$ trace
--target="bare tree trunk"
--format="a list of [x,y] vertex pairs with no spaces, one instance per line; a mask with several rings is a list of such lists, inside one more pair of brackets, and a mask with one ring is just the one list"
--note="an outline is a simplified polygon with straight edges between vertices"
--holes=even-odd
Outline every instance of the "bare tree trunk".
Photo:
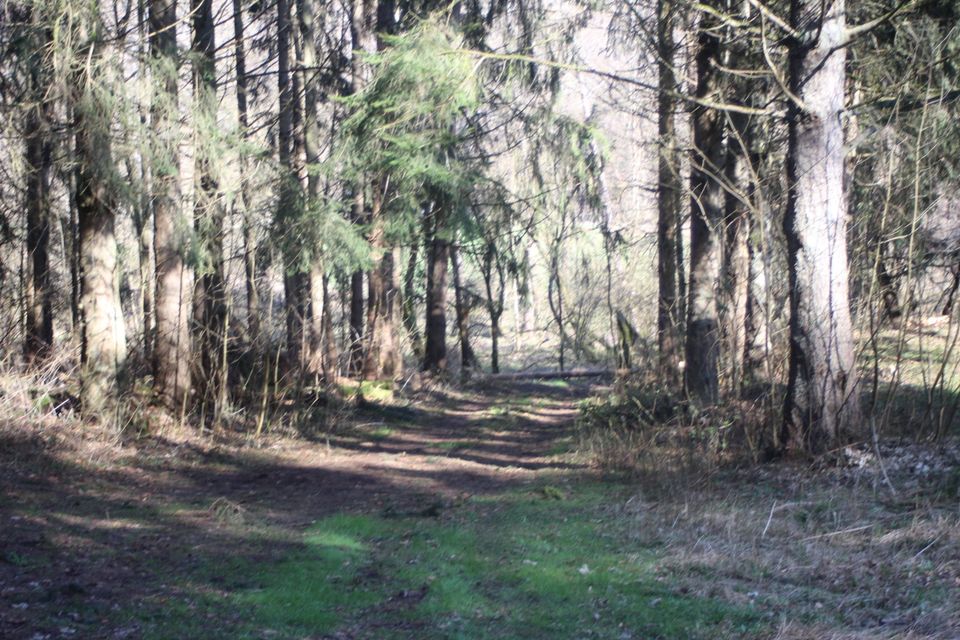
[[278,0],[276,4],[278,37],[278,69],[279,113],[277,135],[279,163],[284,170],[280,184],[276,220],[288,235],[283,242],[284,298],[286,326],[287,360],[290,367],[299,370],[303,367],[303,357],[305,317],[305,298],[309,291],[303,278],[299,242],[299,231],[296,227],[298,205],[296,196],[300,184],[299,180],[296,141],[297,97],[294,86],[295,77],[291,72],[291,44],[293,40],[289,0]]
[[727,390],[734,395],[738,394],[745,380],[745,368],[747,329],[747,312],[750,279],[749,225],[750,205],[745,201],[751,192],[748,165],[747,133],[745,118],[739,114],[727,114],[730,121],[731,136],[727,149],[725,173],[729,189],[726,195],[724,222],[724,240],[722,258],[722,294],[721,315]]
[[451,246],[450,258],[453,274],[455,298],[455,305],[457,329],[461,352],[461,374],[466,378],[472,370],[479,368],[479,363],[470,342],[470,328],[469,323],[471,310],[474,305],[473,296],[464,287],[462,279],[459,249],[455,246]]
[[371,228],[369,238],[370,247],[375,257],[379,256],[378,264],[368,274],[367,314],[362,375],[365,379],[378,379],[384,377],[392,377],[394,367],[396,363],[396,353],[393,353],[394,341],[392,319],[390,311],[392,296],[391,292],[394,267],[394,254],[385,244],[385,224],[383,208],[383,184],[378,181],[371,185]]
[[675,5],[673,0],[658,0],[657,17],[659,89],[658,98],[658,130],[661,147],[658,162],[658,216],[657,239],[658,261],[658,321],[657,328],[659,359],[659,375],[666,385],[679,384],[682,337],[680,330],[682,322],[678,297],[678,244],[682,242],[680,235],[680,160],[675,131],[675,101],[673,97],[676,87],[674,69],[675,47],[673,33]]
[[[363,58],[363,53],[376,53],[378,46],[376,35],[377,17],[377,0],[352,0],[350,7],[350,23],[353,53],[351,61],[351,91],[355,93],[360,91],[366,86],[372,71]],[[350,312],[351,348],[350,371],[362,376],[364,363],[364,325],[363,272],[357,271],[351,276],[351,303]],[[370,222],[365,200],[365,190],[368,186],[367,181],[362,179],[354,187],[355,191],[352,209],[352,219],[355,224],[365,224]]]
[[[482,269],[487,300],[486,304],[491,326],[491,372],[495,374],[500,372],[499,359],[500,320],[504,309],[504,302],[506,278],[502,264],[496,253],[496,247],[492,242],[488,242],[484,252]],[[493,280],[495,270],[498,286],[495,295]]]
[[[250,198],[246,164],[241,156],[240,173],[240,200],[243,214],[244,269],[247,300],[247,331],[249,339],[255,350],[258,349],[261,341],[259,292],[257,288],[256,242],[254,223],[250,209]],[[243,0],[233,0],[233,8],[236,81],[237,86],[236,93],[238,112],[238,120],[241,134],[245,140],[249,138],[249,122],[247,96],[247,83],[243,12]]]
[[150,0],[149,15],[151,52],[154,57],[159,93],[154,103],[152,123],[159,139],[153,176],[156,270],[156,341],[154,353],[154,374],[156,390],[167,407],[173,410],[180,409],[190,390],[190,339],[189,324],[191,309],[192,274],[184,258],[189,246],[189,223],[185,220],[180,199],[177,132],[179,128],[177,75],[176,0]]
[[791,39],[789,87],[799,101],[791,100],[788,116],[787,184],[788,197],[784,228],[787,239],[791,313],[789,378],[785,412],[785,443],[792,448],[815,452],[829,449],[861,422],[848,294],[848,269],[846,239],[847,204],[844,195],[844,135],[841,116],[844,106],[846,46],[845,0],[791,0],[791,26],[801,36]]
[[[140,193],[140,200],[134,209],[133,220],[138,242],[138,271],[141,296],[141,314],[143,358],[146,363],[152,362],[155,333],[154,313],[155,307],[155,279],[156,267],[154,257],[154,229],[150,162],[142,149],[139,154],[138,189]],[[145,60],[149,52],[148,31],[146,7],[143,3],[138,3],[138,52]],[[149,123],[149,113],[147,105],[142,105],[139,110],[140,124],[144,131],[148,131]],[[130,181],[134,180],[133,163],[128,164]]]
[[350,372],[354,374],[360,374],[362,370],[363,360],[364,304],[364,272],[355,270],[350,279],[350,290],[351,294],[350,303]]
[[417,237],[412,242],[409,250],[407,266],[404,275],[404,290],[402,306],[402,320],[412,345],[413,352],[418,358],[422,357],[422,339],[416,319],[415,304],[415,285],[420,243],[421,239]]
[[564,306],[563,293],[560,270],[559,245],[562,240],[562,235],[554,240],[555,246],[551,246],[549,267],[547,301],[557,327],[559,342],[558,367],[562,373],[565,369],[565,357],[566,337],[564,327]]
[[[322,94],[318,67],[316,6],[314,0],[297,0],[299,27],[302,43],[301,83],[304,90],[304,148],[307,167],[307,206],[315,206],[321,195],[321,180],[318,172],[321,159],[321,129],[317,106]],[[325,345],[325,320],[328,316],[326,279],[322,258],[314,248],[311,256],[312,264],[309,284],[311,293],[308,308],[309,325],[308,352],[306,356],[307,374],[328,379],[331,374],[328,349]]]
[[[227,301],[223,249],[223,231],[225,212],[219,194],[219,186],[208,150],[197,149],[195,163],[195,174],[200,181],[195,207],[195,221],[205,252],[205,268],[197,280],[196,293],[196,306],[199,316],[200,368],[197,372],[196,385],[204,405],[210,403],[212,420],[216,426],[226,403],[227,377],[223,354],[226,348],[228,322],[227,315]],[[213,0],[192,0],[194,68],[194,95],[199,107],[199,125],[208,132],[215,130],[217,125],[217,96],[215,28],[213,12]]]
[[[721,262],[721,233],[724,205],[724,191],[720,179],[725,159],[723,113],[697,104],[693,112],[693,149],[691,163],[691,193],[690,260],[688,314],[685,359],[685,387],[692,399],[704,404],[715,403],[718,398],[718,365],[719,343],[717,293]],[[697,76],[696,96],[703,100],[716,99],[720,90],[719,68],[721,48],[718,19],[704,11],[698,31],[696,60]]]
[[49,259],[49,243],[52,215],[50,209],[50,171],[52,163],[52,147],[50,126],[52,113],[52,105],[45,96],[46,73],[41,69],[31,69],[31,90],[35,103],[28,108],[26,116],[26,199],[25,203],[26,219],[26,242],[29,275],[26,282],[26,325],[24,351],[25,362],[29,366],[46,358],[50,353],[53,342],[53,328],[52,289]]
[[[119,294],[117,243],[114,231],[115,204],[110,174],[112,163],[108,123],[103,120],[101,107],[87,85],[89,81],[78,73],[74,79],[77,100],[74,106],[74,127],[77,163],[76,170],[76,196],[79,256],[81,349],[81,400],[84,412],[89,416],[103,414],[116,399],[126,357],[126,339]],[[86,55],[92,69],[102,56],[103,36],[99,13],[93,12],[83,18],[78,40],[89,43]]]
[[772,306],[769,300],[769,292],[767,288],[767,257],[765,253],[766,242],[764,238],[768,216],[765,204],[758,198],[756,204],[755,215],[748,219],[748,239],[749,267],[746,318],[745,351],[745,373],[752,378],[763,368],[764,377],[768,378],[770,342],[768,332],[768,317]]
[[322,286],[322,323],[323,337],[322,341],[323,353],[322,370],[324,378],[328,383],[334,381],[337,375],[338,359],[338,351],[333,324],[333,307],[329,289],[329,274],[323,274],[321,278]]
[[447,367],[446,332],[446,290],[447,268],[450,252],[450,244],[444,235],[447,212],[447,202],[437,202],[433,209],[433,218],[427,239],[428,252],[427,261],[425,342],[422,370],[436,373],[446,371]]

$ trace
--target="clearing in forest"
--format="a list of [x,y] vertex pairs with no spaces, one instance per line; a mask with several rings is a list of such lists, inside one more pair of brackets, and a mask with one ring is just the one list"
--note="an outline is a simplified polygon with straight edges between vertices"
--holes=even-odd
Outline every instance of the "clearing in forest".
[[956,475],[893,470],[897,492],[850,470],[819,472],[783,464],[770,468],[634,479],[602,476],[575,452],[577,402],[604,389],[582,383],[512,382],[422,394],[410,404],[366,407],[336,431],[309,440],[277,437],[258,447],[220,444],[194,437],[149,437],[125,448],[80,438],[64,429],[8,425],[0,431],[2,490],[0,497],[0,638],[684,638],[959,637],[960,569]]

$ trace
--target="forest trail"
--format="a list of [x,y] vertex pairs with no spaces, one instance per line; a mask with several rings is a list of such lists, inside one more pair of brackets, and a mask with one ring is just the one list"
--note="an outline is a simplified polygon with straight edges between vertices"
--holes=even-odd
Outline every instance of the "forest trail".
[[[343,426],[307,439],[277,438],[263,448],[224,446],[195,438],[188,442],[155,436],[116,456],[92,460],[79,453],[60,455],[40,433],[24,440],[4,431],[0,519],[4,529],[0,581],[0,638],[58,637],[57,628],[82,630],[80,637],[179,637],[175,634],[145,634],[138,608],[153,608],[183,594],[178,578],[244,558],[255,564],[298,552],[304,530],[325,519],[345,514],[373,514],[387,518],[437,516],[477,496],[496,496],[533,483],[557,483],[585,469],[567,458],[578,402],[596,391],[590,383],[503,381],[477,384],[463,390],[443,389],[425,393],[407,405],[365,403]],[[91,625],[124,618],[128,621],[96,630]]]
[[[0,425],[0,639],[275,640],[487,639],[652,638],[699,640],[759,638],[959,638],[956,505],[954,485],[914,484],[910,497],[892,501],[856,470],[818,473],[788,465],[675,476],[666,471],[648,481],[602,477],[573,449],[578,402],[606,390],[590,383],[499,381],[419,393],[413,402],[366,403],[331,428],[294,438],[270,432],[258,446],[217,443],[192,431],[179,438],[153,436],[123,447],[77,433],[76,427]],[[902,492],[912,485],[907,471],[892,478]]]
[[478,494],[488,494],[583,470],[584,466],[567,460],[578,402],[590,396],[596,388],[589,383],[484,382],[464,390],[445,389],[425,393],[407,405],[380,405],[367,403],[341,428],[305,440],[284,441],[241,462],[226,458],[221,465],[179,469],[170,475],[167,493],[189,499],[197,489],[238,504],[270,522],[293,527],[340,511],[366,512],[384,509],[400,512],[430,507]]

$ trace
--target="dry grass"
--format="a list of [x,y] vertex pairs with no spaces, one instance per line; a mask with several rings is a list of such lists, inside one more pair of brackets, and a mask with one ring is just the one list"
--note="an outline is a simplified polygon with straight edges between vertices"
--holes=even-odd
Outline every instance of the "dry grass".
[[951,472],[915,481],[909,468],[895,472],[893,484],[913,489],[894,496],[870,469],[838,469],[816,472],[799,466],[782,465],[728,474],[715,474],[691,485],[687,477],[665,478],[658,489],[634,495],[621,507],[624,517],[632,519],[637,546],[663,549],[664,557],[658,568],[660,578],[678,591],[756,607],[778,626],[777,638],[960,638],[960,499]]

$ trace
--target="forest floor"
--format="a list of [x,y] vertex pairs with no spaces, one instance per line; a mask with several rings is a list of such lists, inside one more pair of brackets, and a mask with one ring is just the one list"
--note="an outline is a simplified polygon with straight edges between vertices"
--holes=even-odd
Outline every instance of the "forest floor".
[[585,384],[512,382],[420,393],[411,401],[363,409],[332,433],[313,438],[267,437],[258,446],[194,436],[149,436],[123,445],[51,423],[41,427],[13,424],[0,426],[0,638],[230,638],[545,638],[960,638],[960,470],[944,461],[943,446],[909,450],[909,462],[873,473],[862,460],[845,469],[818,470],[786,463],[681,476],[669,472],[644,480],[604,476],[574,451],[577,402],[606,389]]

